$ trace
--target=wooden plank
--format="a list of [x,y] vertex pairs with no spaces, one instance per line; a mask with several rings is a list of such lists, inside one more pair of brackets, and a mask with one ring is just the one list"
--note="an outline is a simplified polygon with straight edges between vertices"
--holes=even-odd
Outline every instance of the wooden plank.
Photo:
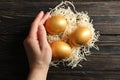
[[102,35],[99,37],[99,41],[102,42],[112,42],[110,43],[117,41],[119,42],[120,40],[120,36],[118,34],[117,36],[113,35],[112,36],[110,35],[108,36]]
[[[54,0],[0,0],[0,2],[19,2],[23,1],[34,2],[61,2],[61,1],[61,0],[57,0],[58,1]],[[83,2],[95,2],[98,1],[96,2],[107,1],[120,1],[118,0],[74,0],[75,3],[76,1]],[[67,0],[70,1],[74,1],[72,0]],[[62,0],[63,2],[64,1],[66,0]]]
[[[32,17],[19,17],[9,18],[1,17],[0,28],[0,34],[24,34],[23,31],[25,32],[29,32],[28,31],[32,22],[34,18]],[[104,20],[104,17],[99,16],[95,17],[97,16],[94,16],[94,20],[93,25],[94,23],[94,29],[95,27],[96,31],[100,31],[100,34],[113,34],[120,35],[120,28],[119,24],[120,26],[119,20],[120,22],[120,18],[119,16],[113,17],[111,19],[111,16],[107,16]]]
[[[13,28],[25,29],[29,24],[28,28],[29,27],[32,21],[39,10],[41,7],[41,10],[43,10],[47,11],[50,6],[52,7],[58,4],[58,3],[54,2],[56,3],[47,3],[41,2],[43,3],[30,2],[32,3],[28,2],[20,2],[22,3],[14,2],[1,2],[0,5],[0,11],[1,9],[0,16],[1,14],[0,19],[0,24],[1,28],[0,26],[1,33],[0,34],[5,33],[7,34],[8,31],[9,34],[13,34],[20,31],[13,31],[9,30]],[[95,20],[93,22],[94,26],[96,30],[100,31],[101,34],[115,34],[119,35],[120,33],[120,29],[119,24],[120,26],[119,20],[120,22],[120,17],[119,15],[120,11],[119,9],[120,5],[116,5],[117,2],[103,2],[105,3],[101,2],[100,3],[94,2],[89,2],[91,3],[85,2],[87,3],[76,3],[74,4],[78,7],[76,8],[81,11],[81,8],[84,12],[86,8],[86,11],[88,11],[91,17],[91,19]],[[22,27],[25,26],[25,28],[22,28],[17,25],[22,25]],[[109,8],[104,8],[104,7],[108,7],[109,5]],[[96,12],[100,13],[101,14],[97,14]],[[103,8],[101,8],[101,7],[103,4]],[[113,11],[111,11],[111,8],[112,8]],[[98,10],[99,11],[96,11],[94,10]],[[105,10],[103,11],[100,10]],[[93,10],[91,10],[92,8]],[[109,11],[107,11],[108,9]],[[110,10],[111,12],[109,12]],[[90,6],[91,5],[93,6]],[[9,7],[10,6],[12,7]],[[88,7],[90,8],[87,8]],[[8,29],[5,29],[6,28]]]
[[[50,75],[48,75],[48,80],[55,80],[53,79],[62,80],[119,80],[120,79],[119,74],[120,76],[120,72],[116,71],[79,71],[73,72],[75,71],[71,72],[73,71],[69,72],[66,71],[62,72],[57,72],[57,74],[55,70],[54,72],[50,72]],[[84,77],[81,77],[82,76]]]
[[[116,59],[112,57],[108,58],[107,57],[109,56],[104,57],[103,61],[101,61],[100,57],[98,57],[94,56],[92,60],[89,57],[88,61],[82,64],[83,66],[83,68],[78,67],[74,69],[66,68],[68,67],[54,68],[50,68],[50,73],[48,74],[49,78],[48,80],[50,79],[54,79],[55,76],[56,78],[56,79],[60,80],[61,78],[58,77],[63,76],[68,76],[64,78],[66,79],[62,79],[64,80],[69,80],[69,78],[71,79],[75,78],[73,79],[77,79],[79,80],[81,78],[90,80],[89,79],[91,78],[89,77],[94,78],[95,78],[95,79],[101,76],[103,76],[100,79],[103,77],[103,79],[105,78],[110,79],[114,79],[112,80],[116,79],[115,80],[120,78],[119,76],[120,72],[119,73],[120,68],[119,70],[120,65],[116,62],[120,62],[116,60],[113,59]],[[19,77],[22,78],[26,76],[23,74],[28,74],[26,73],[27,71],[27,67],[25,65],[27,64],[24,62],[24,58],[20,57],[22,56],[17,57],[17,55],[15,58],[15,56],[11,58],[7,58],[3,57],[4,59],[5,60],[1,59],[0,58],[1,66],[0,64],[1,69],[0,70],[3,76],[4,75],[8,75],[7,77],[3,77],[3,79],[8,79],[8,78],[12,79],[16,78],[16,79],[20,80]],[[112,61],[110,60],[111,58],[112,60]],[[120,58],[116,58],[119,59],[120,59]],[[15,61],[12,61],[13,60]]]
[[[98,45],[100,49],[101,50],[97,51],[94,49],[92,49],[92,54],[89,56],[87,56],[88,61],[82,62],[83,68],[78,67],[73,70],[120,70],[120,63],[119,65],[120,59],[120,52],[119,54],[120,48],[120,43],[116,44],[116,45],[113,43],[112,42],[108,44],[104,42],[102,45],[102,43]],[[18,66],[17,61],[21,65],[25,66],[24,61],[26,61],[27,60],[25,56],[25,52],[23,46],[23,41],[25,37],[26,36],[7,35],[9,36],[1,36],[0,39],[0,59],[1,65],[15,65],[17,65],[13,67],[21,67],[19,66]],[[62,68],[65,69],[72,70],[70,69],[65,67],[64,67],[57,68],[51,69],[56,71],[58,70],[62,70]],[[113,65],[115,66],[110,66]]]
[[[49,8],[53,8],[58,4],[60,3],[58,2],[46,2],[48,3],[44,2],[1,2],[0,5],[0,15],[3,16],[16,16],[14,15],[19,16],[32,16],[36,14],[37,14],[37,12],[41,11],[39,10],[49,11]],[[119,6],[120,2],[118,1],[112,1],[110,2],[74,2],[74,4],[76,8],[76,10],[81,12],[82,11],[88,11],[89,15],[92,16],[106,16],[104,15],[109,16],[119,16],[120,14],[120,8],[119,10],[120,4]],[[119,5],[116,5],[117,4]]]

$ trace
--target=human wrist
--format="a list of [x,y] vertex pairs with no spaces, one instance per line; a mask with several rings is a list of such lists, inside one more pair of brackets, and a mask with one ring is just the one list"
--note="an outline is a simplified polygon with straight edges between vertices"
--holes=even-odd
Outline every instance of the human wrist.
[[40,64],[36,64],[38,63],[30,65],[30,73],[34,71],[38,71],[38,72],[42,71],[46,73],[48,72],[49,66],[50,65]]
[[42,66],[38,67],[39,66],[32,68],[30,71],[31,73],[35,71],[35,72],[39,73],[42,72],[43,74],[47,74],[49,67],[44,67]]
[[42,67],[42,69],[47,68],[45,69],[49,68],[49,65],[51,65],[47,63],[47,64],[41,61],[36,61],[32,62],[33,61],[29,62],[30,71],[31,70],[37,68],[37,69],[41,69]]
[[39,65],[32,67],[30,70],[29,77],[28,75],[28,80],[46,80],[47,75],[49,67],[50,66],[42,66],[44,65],[40,66],[41,65],[37,66]]

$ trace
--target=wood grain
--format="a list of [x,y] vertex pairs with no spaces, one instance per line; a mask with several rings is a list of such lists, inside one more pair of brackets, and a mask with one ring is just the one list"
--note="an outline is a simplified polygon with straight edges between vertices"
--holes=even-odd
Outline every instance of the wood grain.
[[[90,16],[93,21],[94,27],[98,32],[99,30],[101,35],[99,40],[96,44],[99,46],[100,50],[96,51],[95,49],[91,49],[92,53],[91,55],[87,56],[87,61],[84,61],[80,63],[84,67],[77,67],[73,69],[69,67],[65,67],[61,65],[57,68],[52,67],[51,66],[48,74],[48,78],[47,80],[75,80],[120,80],[120,8],[120,1],[101,0],[78,0],[74,0],[79,2],[74,2],[77,11],[88,11],[88,12]],[[60,0],[57,1],[53,0],[49,0],[50,1],[48,2],[44,2],[48,0],[47,0],[39,2],[38,0],[35,1],[31,0],[20,1],[16,0],[0,0],[0,80],[26,80],[27,75],[29,70],[28,68],[28,64],[27,59],[23,45],[23,41],[27,35],[29,31],[30,26],[35,16],[40,10],[49,11],[50,6],[52,8],[56,6]],[[98,2],[93,2],[93,1],[97,1]],[[82,2],[79,1],[84,1]]]
[[[40,10],[49,11],[49,8],[53,8],[54,7],[58,4],[60,3],[58,2],[46,2],[48,3],[44,2],[1,2],[0,5],[1,6],[0,9],[0,15],[3,16],[7,16],[12,18],[14,16],[35,16]],[[118,1],[112,2],[112,1],[110,2],[74,2],[75,6],[77,11],[86,11],[88,12],[90,16],[102,16],[104,17],[104,16],[111,17],[111,19],[113,15],[113,17],[116,16],[120,16],[120,8],[119,10],[120,4],[119,6],[120,2]],[[105,19],[107,18],[105,18],[103,18]],[[116,5],[117,4],[119,5]],[[8,7],[9,6],[11,7]]]
[[[57,2],[66,1],[66,0],[0,0],[0,2],[21,2],[25,1],[26,3],[26,1],[31,2]],[[95,2],[108,1],[120,1],[118,0],[68,0],[67,1],[71,1],[78,2],[76,1],[81,2]]]

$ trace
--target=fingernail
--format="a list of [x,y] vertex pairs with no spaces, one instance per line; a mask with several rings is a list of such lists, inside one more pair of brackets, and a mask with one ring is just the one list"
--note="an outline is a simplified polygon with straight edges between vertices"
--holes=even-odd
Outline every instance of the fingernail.
[[47,15],[51,13],[47,12],[46,15],[47,13]]
[[44,14],[44,11],[40,11],[40,13]]
[[50,12],[47,12],[47,16],[48,14],[50,18],[51,16]]
[[40,13],[43,13],[43,11],[40,11]]
[[44,29],[44,26],[40,25],[39,24],[39,29],[42,30]]

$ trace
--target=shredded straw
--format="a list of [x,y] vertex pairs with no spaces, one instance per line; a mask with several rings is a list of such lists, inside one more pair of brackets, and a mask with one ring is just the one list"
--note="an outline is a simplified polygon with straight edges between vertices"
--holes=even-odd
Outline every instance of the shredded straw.
[[68,1],[64,1],[66,2],[62,2],[59,4],[54,8],[50,10],[50,12],[51,16],[55,16],[60,15],[65,17],[68,23],[66,30],[62,33],[56,34],[58,35],[52,35],[48,33],[47,36],[49,44],[50,43],[57,40],[62,40],[68,43],[69,39],[68,41],[68,35],[78,27],[78,25],[86,25],[90,28],[91,28],[92,33],[92,37],[87,44],[82,46],[76,47],[77,46],[72,46],[72,54],[68,58],[60,60],[55,60],[51,62],[51,66],[55,66],[56,68],[60,63],[64,63],[62,64],[66,66],[71,66],[73,68],[77,66],[81,66],[80,63],[81,61],[86,60],[87,60],[85,56],[89,55],[91,54],[90,49],[91,48],[93,47],[94,48],[98,50],[100,49],[95,45],[96,40],[97,42],[98,40],[99,35],[100,37],[99,32],[95,32],[95,29],[93,27],[92,20],[90,20],[90,17],[89,17],[87,12],[78,12],[76,11],[74,6],[73,3],[72,3]]

